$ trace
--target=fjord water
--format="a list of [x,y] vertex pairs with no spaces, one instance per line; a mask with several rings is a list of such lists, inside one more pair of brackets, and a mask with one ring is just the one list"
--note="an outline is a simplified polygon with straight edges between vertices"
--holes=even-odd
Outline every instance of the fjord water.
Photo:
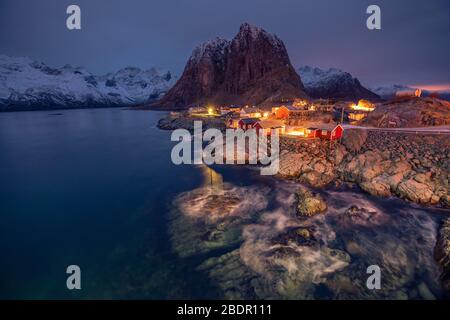
[[[0,298],[128,298],[151,298],[202,297],[210,292],[205,289],[205,281],[200,281],[193,270],[186,270],[174,260],[166,234],[167,204],[176,194],[196,187],[201,181],[201,175],[194,167],[174,166],[170,159],[171,144],[170,133],[156,128],[156,122],[163,115],[157,112],[133,111],[115,108],[105,109],[4,113],[0,114],[0,250],[2,256],[0,264]],[[79,265],[82,273],[82,290],[69,292],[66,288],[66,267],[73,264]]]
[[[56,111],[0,113],[0,298],[46,299],[51,298],[223,298],[218,283],[228,275],[217,272],[212,277],[196,267],[209,258],[236,249],[236,244],[222,250],[181,257],[174,252],[172,240],[181,238],[169,233],[172,218],[169,213],[177,196],[199,189],[205,183],[205,167],[173,165],[170,158],[171,149],[170,132],[157,129],[156,122],[164,113],[113,108]],[[328,203],[329,213],[308,220],[308,224],[321,232],[321,248],[331,247],[352,253],[352,261],[344,270],[341,278],[364,277],[366,265],[385,262],[389,285],[404,281],[400,296],[424,298],[429,292],[437,298],[441,297],[439,286],[439,269],[432,256],[439,214],[433,210],[412,206],[398,199],[378,199],[354,190],[329,189],[322,192]],[[286,222],[292,220],[292,192],[297,185],[260,176],[259,171],[240,167],[215,167],[214,176],[233,186],[236,193],[248,191],[247,187],[255,188],[248,197],[256,195],[267,198],[266,219],[246,221],[248,233],[240,243],[242,259],[249,261],[248,267],[267,265],[274,262],[266,249],[270,249],[272,239],[290,225]],[[322,259],[328,251],[319,256],[312,250],[293,246],[296,257],[312,263],[312,273],[329,275],[330,270]],[[352,204],[378,211],[378,218],[366,225],[366,221],[346,221],[345,210]],[[79,264],[82,274],[82,290],[69,291],[66,287],[66,266]],[[316,298],[340,297],[313,284]],[[335,278],[336,291],[348,284]],[[238,284],[249,293],[252,289],[250,282]],[[372,297],[367,293],[357,293],[350,297]],[[268,221],[276,221],[276,228],[271,227]],[[271,268],[271,279],[278,276]],[[194,211],[197,207],[185,209]]]

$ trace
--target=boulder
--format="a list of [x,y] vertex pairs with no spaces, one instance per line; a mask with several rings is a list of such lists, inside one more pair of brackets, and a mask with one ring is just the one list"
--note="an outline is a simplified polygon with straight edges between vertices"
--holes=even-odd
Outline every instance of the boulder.
[[398,186],[397,190],[397,194],[402,197],[417,203],[430,203],[431,199],[433,195],[433,191],[428,184],[418,182],[413,178],[411,178],[401,182]]
[[388,182],[384,179],[381,177],[379,177],[373,180],[360,183],[360,187],[365,191],[370,194],[376,196],[387,197],[391,195],[390,186]]
[[343,144],[349,152],[359,152],[366,140],[368,135],[366,130],[352,129],[348,130],[346,130],[342,141]]
[[300,175],[300,181],[304,182],[310,185],[310,186],[318,188],[326,186],[334,180],[334,175],[328,174],[321,174],[320,172],[316,171],[312,170],[314,171],[309,171]]
[[345,147],[341,145],[337,145],[336,147],[335,154],[335,164],[337,165],[341,164],[348,152],[347,152]]
[[280,156],[280,160],[279,173],[282,176],[289,177],[293,177],[298,176],[301,172],[302,168],[304,165],[303,157],[302,154],[287,151],[285,152],[281,152]]
[[327,209],[327,205],[320,195],[309,191],[301,187],[296,193],[297,202],[297,206],[296,210],[298,216],[309,216],[307,217],[313,216],[317,214],[325,212]]

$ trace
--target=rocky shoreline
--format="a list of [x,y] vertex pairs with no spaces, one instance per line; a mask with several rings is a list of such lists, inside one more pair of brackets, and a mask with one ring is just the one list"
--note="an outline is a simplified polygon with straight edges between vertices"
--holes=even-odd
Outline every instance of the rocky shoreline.
[[[284,179],[292,179],[306,184],[314,188],[322,188],[332,184],[338,184],[345,183],[356,184],[364,191],[374,196],[385,197],[395,196],[418,204],[438,206],[445,208],[450,208],[450,137],[446,135],[431,135],[370,131],[351,129],[345,131],[344,138],[339,142],[332,142],[316,139],[305,139],[286,137],[280,137],[280,168],[278,177]],[[223,119],[169,114],[158,122],[157,126],[164,130],[185,129],[190,131],[194,130],[194,121],[202,121],[203,130],[210,128],[225,130],[225,125]]]
[[194,121],[201,121],[203,130],[210,128],[216,128],[220,130],[225,130],[225,124],[223,120],[212,117],[211,118],[205,117],[199,117],[184,115],[173,115],[169,113],[166,117],[160,119],[157,124],[157,127],[163,130],[168,130],[185,129],[190,131],[194,131]]
[[444,136],[418,135],[357,130],[347,130],[341,145],[337,143],[332,145],[325,141],[292,139],[286,138],[281,139],[280,177],[298,180],[313,187],[320,188],[333,183],[355,183],[368,193],[372,195],[384,197],[395,196],[415,203],[429,205],[438,205],[444,208],[450,208],[449,182],[450,172],[450,137]]
[[[450,207],[449,187],[450,167],[450,137],[446,136],[404,134],[357,130],[346,130],[343,140],[332,144],[325,140],[282,137],[280,141],[280,170],[277,178],[280,183],[289,183],[280,192],[289,194],[287,200],[281,200],[289,217],[273,214],[279,218],[274,231],[265,227],[269,216],[263,214],[261,220],[264,226],[251,224],[260,220],[259,215],[267,209],[268,190],[230,188],[220,195],[211,195],[203,189],[183,195],[178,201],[170,230],[175,252],[184,257],[242,245],[240,248],[207,260],[198,266],[198,270],[206,271],[217,283],[227,299],[256,298],[311,298],[318,293],[312,292],[311,279],[295,270],[307,271],[317,267],[349,272],[348,276],[323,274],[330,296],[343,298],[356,296],[364,283],[352,283],[361,266],[350,266],[354,257],[364,253],[368,259],[375,259],[361,247],[361,243],[372,245],[373,235],[346,242],[344,250],[324,247],[329,230],[321,230],[323,221],[333,221],[341,228],[339,238],[355,229],[364,228],[369,234],[371,229],[366,227],[384,225],[390,219],[408,219],[402,214],[391,217],[381,213],[375,208],[354,202],[347,202],[347,208],[340,214],[332,213],[335,200],[322,196],[331,190],[327,186],[356,185],[366,193],[379,197],[397,197],[413,203],[446,209]],[[422,228],[420,242],[412,236],[399,247],[393,249],[388,244],[386,250],[400,251],[402,256],[427,242],[428,247],[434,247],[434,258],[441,268],[441,283],[444,290],[450,293],[450,219],[445,220],[436,238],[437,225],[424,215],[416,228]],[[384,293],[379,297],[395,299],[434,299],[439,289],[423,282],[410,292],[398,289],[415,273],[421,273],[404,256],[400,266],[394,261],[387,265],[393,270],[389,277],[389,293]],[[169,130],[179,128],[192,130],[195,118],[169,116],[158,123],[158,127]],[[427,249],[418,259],[427,264],[430,271],[433,267],[433,250]],[[242,210],[249,203],[245,200],[249,193],[253,193],[252,199],[260,198],[261,207]],[[320,263],[306,264],[302,256],[317,255],[321,256]],[[265,236],[268,231],[275,233],[271,237],[259,236],[255,248],[252,232],[262,232]],[[408,276],[399,280],[395,275],[403,268],[408,268]],[[387,230],[385,234],[394,244],[399,238]],[[212,121],[203,126],[219,128],[216,122]],[[391,228],[403,228],[397,221]],[[272,249],[263,249],[267,245]]]

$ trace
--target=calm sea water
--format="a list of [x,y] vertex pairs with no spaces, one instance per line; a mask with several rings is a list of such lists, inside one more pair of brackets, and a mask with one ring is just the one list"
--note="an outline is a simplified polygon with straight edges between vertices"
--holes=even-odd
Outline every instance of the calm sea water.
[[[158,112],[115,109],[109,109],[0,113],[0,272],[0,298],[40,299],[55,298],[212,298],[223,297],[215,281],[195,268],[209,256],[199,255],[189,258],[181,258],[173,253],[168,233],[169,211],[175,196],[202,186],[205,179],[204,168],[192,166],[174,166],[170,160],[171,145],[169,132],[156,129],[156,121],[164,115]],[[318,226],[339,226],[334,230],[339,233],[334,242],[336,246],[345,248],[347,239],[352,238],[377,250],[374,238],[361,227],[357,234],[348,231],[339,216],[348,204],[355,201],[373,204],[388,215],[397,214],[405,219],[409,219],[412,207],[398,200],[381,200],[356,192],[342,192],[331,190],[324,192],[335,215],[331,214],[327,221],[317,221]],[[238,186],[261,185],[277,190],[277,183],[271,178],[261,178],[255,170],[228,167],[218,169],[224,181]],[[430,213],[420,209],[418,222],[408,227],[401,219],[386,227],[376,226],[378,234],[389,238],[397,232],[411,244],[409,237],[420,223],[434,226],[436,218],[427,218]],[[414,282],[420,283],[425,279],[437,298],[440,294],[438,287],[438,268],[432,260],[432,248],[419,239],[417,245],[430,266],[419,275],[413,274]],[[82,290],[66,290],[66,267],[73,264],[80,265],[82,272]],[[267,209],[274,209],[282,195],[274,196]]]
[[[167,205],[176,194],[197,187],[202,181],[200,171],[192,167],[174,166],[170,160],[170,133],[156,128],[156,123],[162,113],[114,109],[105,109],[11,113],[0,114],[0,239],[0,298],[50,298],[89,297],[102,298],[121,297],[146,298],[202,297],[212,294],[187,265],[179,265],[171,253],[165,228]],[[82,268],[82,291],[68,292],[65,283],[67,265],[76,264]]]

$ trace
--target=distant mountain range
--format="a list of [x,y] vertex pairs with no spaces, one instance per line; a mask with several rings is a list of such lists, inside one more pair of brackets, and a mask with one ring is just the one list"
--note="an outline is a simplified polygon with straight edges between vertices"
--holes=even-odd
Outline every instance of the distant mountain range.
[[[396,92],[400,91],[409,90],[413,90],[417,89],[417,88],[400,84],[395,84],[391,85],[379,86],[370,89],[377,94],[382,98],[387,100],[392,98],[395,97]],[[438,92],[433,92],[425,90],[422,90],[422,96],[426,97],[432,95],[432,94],[436,95],[440,98],[445,100],[450,101],[450,92],[446,91]]]
[[[381,86],[369,89],[361,85],[360,81],[349,73],[335,68],[324,70],[316,67],[304,66],[295,70],[291,64],[288,54],[283,42],[275,35],[260,28],[244,22],[235,37],[231,40],[217,38],[206,42],[195,48],[187,63],[182,75],[178,80],[168,71],[155,68],[144,70],[132,66],[100,76],[91,73],[82,68],[68,65],[60,68],[55,68],[28,58],[22,58],[0,55],[0,111],[31,110],[65,108],[150,105],[164,109],[183,109],[192,105],[212,103],[219,104],[247,104],[258,105],[275,103],[295,98],[328,98],[342,100],[354,100],[365,99],[373,100],[393,98],[397,91],[414,89],[403,85]],[[440,98],[449,100],[450,93],[440,93]],[[424,96],[428,96],[431,92],[424,91]]]
[[26,58],[19,58],[0,55],[0,111],[15,110],[28,110],[58,108],[93,107],[146,104],[159,98],[172,86],[174,81],[170,72],[154,68],[147,70],[129,67],[115,72],[100,76],[94,75],[82,68],[67,65],[61,68],[52,68],[43,63]]
[[379,99],[378,95],[362,86],[358,79],[353,77],[351,74],[338,69],[332,68],[325,70],[315,67],[305,66],[297,69],[307,92],[310,97],[315,98],[327,98],[351,100],[366,99]]

